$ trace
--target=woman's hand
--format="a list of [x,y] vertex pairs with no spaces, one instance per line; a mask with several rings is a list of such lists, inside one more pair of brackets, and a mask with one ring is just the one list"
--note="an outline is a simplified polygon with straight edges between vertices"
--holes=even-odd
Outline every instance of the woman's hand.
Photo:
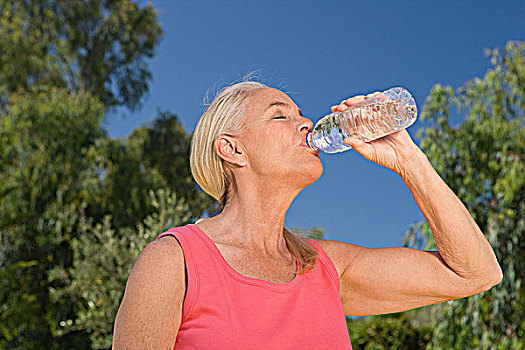
[[[402,177],[405,175],[407,163],[413,156],[423,153],[413,141],[406,130],[401,130],[381,138],[367,143],[361,140],[351,137],[346,138],[344,142],[349,145],[357,152],[367,159],[382,166],[394,171]],[[357,96],[344,100],[338,105],[331,107],[332,112],[342,112],[352,107],[366,99],[374,97],[381,98],[381,96],[377,96],[380,92],[376,92],[366,96],[362,95]]]

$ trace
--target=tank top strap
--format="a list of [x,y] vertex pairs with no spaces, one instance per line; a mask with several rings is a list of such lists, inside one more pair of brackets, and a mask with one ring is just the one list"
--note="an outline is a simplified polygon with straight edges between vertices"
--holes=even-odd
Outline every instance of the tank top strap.
[[327,271],[333,282],[338,291],[340,287],[340,283],[337,271],[332,261],[318,242],[314,239],[309,238],[307,241],[308,244],[317,251],[318,255],[318,262],[323,265],[324,269]]

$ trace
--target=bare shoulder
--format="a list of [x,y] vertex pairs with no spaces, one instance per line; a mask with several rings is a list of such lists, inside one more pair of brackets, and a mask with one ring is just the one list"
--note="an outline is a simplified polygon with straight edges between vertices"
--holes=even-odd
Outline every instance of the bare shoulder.
[[322,239],[316,239],[316,242],[321,246],[332,262],[336,268],[337,271],[340,278],[347,267],[352,265],[354,261],[356,261],[359,255],[364,251],[371,249],[361,246],[357,245],[339,241]]
[[141,253],[136,264],[149,265],[149,263],[155,264],[159,264],[179,265],[179,263],[184,262],[184,258],[182,248],[178,240],[171,236],[165,236],[148,244]]
[[185,274],[184,257],[182,249],[178,241],[172,237],[166,236],[149,243],[141,253],[134,266],[130,274],[126,290],[134,284],[133,289],[137,288],[154,289],[173,289],[169,292],[174,292],[185,288]]
[[129,276],[123,298],[115,320],[113,344],[115,348],[173,348],[180,324],[182,313],[182,307],[186,288],[184,258],[182,249],[178,241],[172,237],[164,237],[147,245],[138,258]]

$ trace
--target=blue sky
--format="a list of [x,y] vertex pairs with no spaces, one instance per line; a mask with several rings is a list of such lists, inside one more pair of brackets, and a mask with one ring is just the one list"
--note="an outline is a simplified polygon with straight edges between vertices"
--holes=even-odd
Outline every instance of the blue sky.
[[[523,40],[525,36],[525,1],[276,1],[151,1],[158,12],[165,34],[150,63],[153,79],[150,85],[150,93],[141,110],[134,113],[121,109],[108,115],[105,126],[112,138],[126,137],[132,130],[154,119],[158,109],[171,111],[177,115],[188,132],[192,131],[205,108],[203,100],[207,93],[239,79],[248,72],[259,70],[262,81],[289,94],[306,116],[315,121],[329,113],[330,106],[348,97],[401,85],[412,92],[420,109],[434,84],[450,85],[456,88],[476,76],[481,77],[491,65],[484,53],[485,48],[502,48],[508,40]],[[322,177],[298,196],[287,213],[287,226],[307,229],[313,226],[323,226],[327,238],[372,247],[398,246],[409,225],[424,218],[405,185],[396,174],[364,159],[352,150],[336,155],[321,154],[324,170]],[[425,123],[418,121],[407,130],[417,143],[416,133]]]

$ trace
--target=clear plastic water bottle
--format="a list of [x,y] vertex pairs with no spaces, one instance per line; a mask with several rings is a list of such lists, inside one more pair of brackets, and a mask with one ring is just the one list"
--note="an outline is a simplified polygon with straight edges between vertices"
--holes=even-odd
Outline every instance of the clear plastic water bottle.
[[417,117],[417,109],[415,101],[410,93],[402,87],[395,87],[382,92],[378,93],[362,101],[343,112],[335,112],[326,116],[319,120],[307,137],[307,143],[310,148],[330,153],[342,152],[352,148],[343,142],[346,137],[351,136],[367,142],[383,137],[397,131],[405,129],[414,123]]

